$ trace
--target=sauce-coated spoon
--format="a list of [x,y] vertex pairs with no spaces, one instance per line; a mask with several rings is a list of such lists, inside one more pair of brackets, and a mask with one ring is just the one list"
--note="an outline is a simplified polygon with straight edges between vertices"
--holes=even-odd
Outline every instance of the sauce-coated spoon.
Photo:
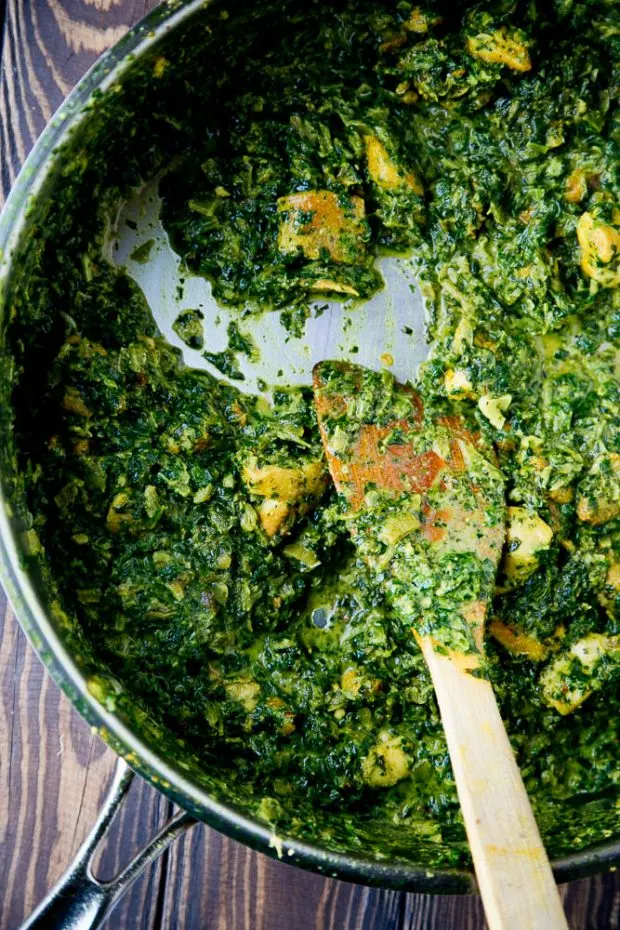
[[484,665],[484,623],[505,536],[504,486],[501,474],[492,461],[493,454],[459,417],[428,413],[415,390],[397,383],[387,372],[378,373],[343,362],[320,362],[314,369],[315,405],[330,472],[345,507],[353,539],[363,559],[379,574],[388,600],[396,616],[411,629],[422,650],[434,684],[479,887],[490,930],[559,930],[567,926],[554,878]]

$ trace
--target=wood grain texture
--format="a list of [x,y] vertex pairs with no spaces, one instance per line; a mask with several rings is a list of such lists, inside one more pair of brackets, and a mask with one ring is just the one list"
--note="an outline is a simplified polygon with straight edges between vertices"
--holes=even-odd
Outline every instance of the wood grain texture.
[[[456,652],[441,653],[432,636],[416,635],[431,675],[439,707],[480,894],[484,901],[487,920],[493,930],[568,930],[563,907],[520,772],[499,711],[494,691],[488,679],[474,677],[470,670],[479,667],[477,661]],[[483,621],[476,629],[482,639],[484,633]],[[495,551],[501,552],[501,541]]]
[[[15,930],[66,867],[93,822],[114,766],[114,755],[98,740],[43,671],[0,591],[0,930]],[[190,832],[142,877],[107,921],[107,930],[484,930],[481,902],[473,898],[437,898],[372,890],[311,875],[259,855],[201,825]],[[36,137],[69,90],[100,53],[153,5],[153,0],[8,0],[0,2],[0,16],[5,15],[0,45],[0,199],[5,196]],[[170,814],[170,804],[142,781],[136,781],[113,829],[98,869],[103,877],[112,875]],[[572,930],[620,930],[620,879],[612,875],[574,884],[562,890]]]
[[0,0],[0,12],[4,8],[4,26],[0,48],[0,157],[1,163],[0,186],[3,196],[7,194],[25,157],[43,128],[69,91],[100,54],[116,41],[155,4],[154,0],[6,0],[5,4]]

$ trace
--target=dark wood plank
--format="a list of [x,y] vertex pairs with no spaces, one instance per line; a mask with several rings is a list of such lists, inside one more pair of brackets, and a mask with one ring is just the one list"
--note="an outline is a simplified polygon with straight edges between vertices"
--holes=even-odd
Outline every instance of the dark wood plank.
[[[63,871],[94,820],[114,765],[114,756],[89,729],[44,672],[0,594],[0,929],[13,930]],[[485,925],[479,899],[433,897],[372,890],[311,875],[259,855],[199,825],[140,880],[106,923],[109,930],[341,930],[481,930]],[[0,2],[5,19],[0,45],[0,203],[37,136],[69,90],[98,55],[153,5],[153,0],[11,0]],[[171,805],[144,783],[137,780],[112,832],[99,867],[101,876],[111,876],[166,818]],[[620,879],[613,875],[576,883],[563,890],[572,930],[620,930]]]
[[590,879],[572,883],[564,888],[564,902],[570,925],[575,930],[620,930],[620,876],[617,872],[603,876],[598,876]]
[[116,41],[155,4],[157,0],[6,0],[4,28],[0,50],[0,198],[8,193],[20,167],[39,134],[69,91],[100,54]]
[[[323,879],[257,855],[201,826],[173,849],[166,877],[162,930],[180,927],[213,930],[329,930],[469,930],[484,930],[487,926],[479,898],[450,896],[441,897],[380,891]],[[620,930],[620,875],[611,874],[573,883],[561,889],[571,930]]]
[[[0,597],[3,620],[0,631],[1,702],[0,707],[0,898],[0,928],[16,928],[61,875],[91,827],[99,810],[116,758],[93,733],[47,675],[20,630],[2,594]],[[101,869],[108,874],[151,836],[165,816],[169,802],[143,782],[138,780],[114,827]],[[113,926],[154,929],[158,894],[152,895],[153,882],[159,887],[162,864],[158,863],[134,887],[119,906]]]
[[[609,875],[581,881],[562,887],[561,892],[569,925],[572,930],[620,930],[620,882],[617,876]],[[480,899],[469,899],[464,907],[462,898],[454,897],[435,898],[419,895],[407,895],[403,918],[399,930],[427,930],[434,927],[443,930],[480,930],[487,928]]]
[[172,850],[167,874],[161,929],[170,930],[177,927],[228,930],[328,930],[399,930],[403,895],[394,892],[373,890],[352,884],[325,879],[257,854],[201,826],[188,835]]

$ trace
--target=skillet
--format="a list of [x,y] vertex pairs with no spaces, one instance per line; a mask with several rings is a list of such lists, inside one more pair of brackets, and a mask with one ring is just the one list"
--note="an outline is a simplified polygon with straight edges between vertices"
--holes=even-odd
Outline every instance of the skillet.
[[[172,41],[204,13],[205,3],[193,2],[183,5],[166,3],[152,12],[98,62],[67,99],[37,143],[20,174],[0,219],[0,310],[2,366],[0,388],[2,398],[0,428],[2,507],[0,511],[0,575],[20,622],[45,666],[81,713],[125,763],[121,762],[100,822],[59,892],[45,905],[38,918],[41,926],[95,926],[134,876],[177,835],[198,819],[262,852],[323,874],[378,886],[432,893],[466,893],[475,890],[470,872],[420,867],[395,857],[382,859],[345,850],[337,852],[287,836],[275,837],[268,827],[245,813],[241,805],[224,800],[222,792],[205,785],[198,772],[178,756],[173,740],[155,740],[147,724],[103,705],[88,687],[87,661],[55,615],[47,580],[24,550],[18,479],[11,455],[11,369],[15,353],[7,338],[8,298],[20,271],[19,258],[63,182],[63,168],[77,151],[89,152],[105,136],[106,144],[121,145],[118,129],[107,125],[101,100],[136,81],[140,62],[156,56],[163,43]],[[89,871],[90,852],[105,830],[131,779],[130,770],[138,773],[182,807],[184,813],[175,818],[118,880],[107,887],[98,886]],[[605,870],[620,862],[620,841],[614,841],[595,849],[585,850],[553,863],[557,881],[567,881]],[[317,334],[317,355],[325,354],[325,335]],[[395,372],[406,378],[408,371],[400,369],[397,357]]]

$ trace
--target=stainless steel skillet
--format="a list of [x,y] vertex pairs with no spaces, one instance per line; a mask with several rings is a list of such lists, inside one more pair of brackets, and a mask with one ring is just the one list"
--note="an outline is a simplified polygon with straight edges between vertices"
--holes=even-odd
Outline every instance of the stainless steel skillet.
[[[157,744],[148,732],[102,705],[93,694],[79,657],[69,649],[45,587],[25,558],[23,530],[19,517],[19,490],[7,451],[11,447],[10,384],[11,361],[7,336],[9,313],[7,298],[15,277],[18,258],[36,223],[39,206],[51,203],[62,182],[62,167],[68,151],[88,150],[97,118],[97,94],[116,91],[130,79],[137,63],[151,55],[180,30],[186,29],[206,5],[202,2],[164,4],[137,26],[88,74],[58,112],[32,152],[17,181],[0,220],[0,408],[0,449],[5,451],[0,460],[0,574],[21,623],[46,667],[80,711],[107,743],[141,775],[185,809],[113,885],[101,887],[89,873],[90,854],[121,801],[132,774],[121,761],[101,822],[52,900],[30,925],[35,927],[95,927],[132,879],[177,835],[198,819],[259,850],[326,875],[387,887],[436,893],[460,893],[474,890],[470,873],[447,870],[431,870],[396,856],[380,859],[350,849],[330,850],[287,835],[275,837],[268,826],[248,816],[239,805],[228,802],[224,792],[206,787],[192,770],[182,766],[172,748]],[[339,305],[316,320],[316,331],[311,333],[310,350],[298,353],[292,348],[281,380],[306,380],[313,361],[328,354],[346,355],[354,343],[364,347],[357,360],[376,367],[387,352],[394,358],[392,369],[400,378],[411,377],[424,354],[422,301],[411,292],[406,266],[391,264],[384,270],[390,286],[373,307],[359,309],[353,328],[345,331]],[[124,264],[145,290],[164,334],[176,342],[170,324],[179,307],[167,290],[173,256],[156,229],[148,232],[148,223],[157,221],[149,212],[156,206],[152,190],[145,189],[125,206],[128,215],[139,218],[136,230],[119,238],[114,260]],[[554,863],[557,880],[565,881],[608,869],[620,863],[620,839],[599,848],[584,851]],[[142,267],[130,259],[134,247],[151,235],[156,239],[152,264]],[[204,282],[196,280],[190,285],[199,291],[185,293],[186,307],[207,298]],[[269,356],[270,330],[259,331],[254,334],[264,350],[264,364],[274,369]],[[400,312],[404,309],[415,333],[409,342],[402,338]],[[265,372],[255,369],[247,372],[247,388]],[[219,331],[207,312],[207,321],[216,342]],[[196,365],[199,359],[186,350],[186,361]],[[111,229],[110,242],[118,235]]]

